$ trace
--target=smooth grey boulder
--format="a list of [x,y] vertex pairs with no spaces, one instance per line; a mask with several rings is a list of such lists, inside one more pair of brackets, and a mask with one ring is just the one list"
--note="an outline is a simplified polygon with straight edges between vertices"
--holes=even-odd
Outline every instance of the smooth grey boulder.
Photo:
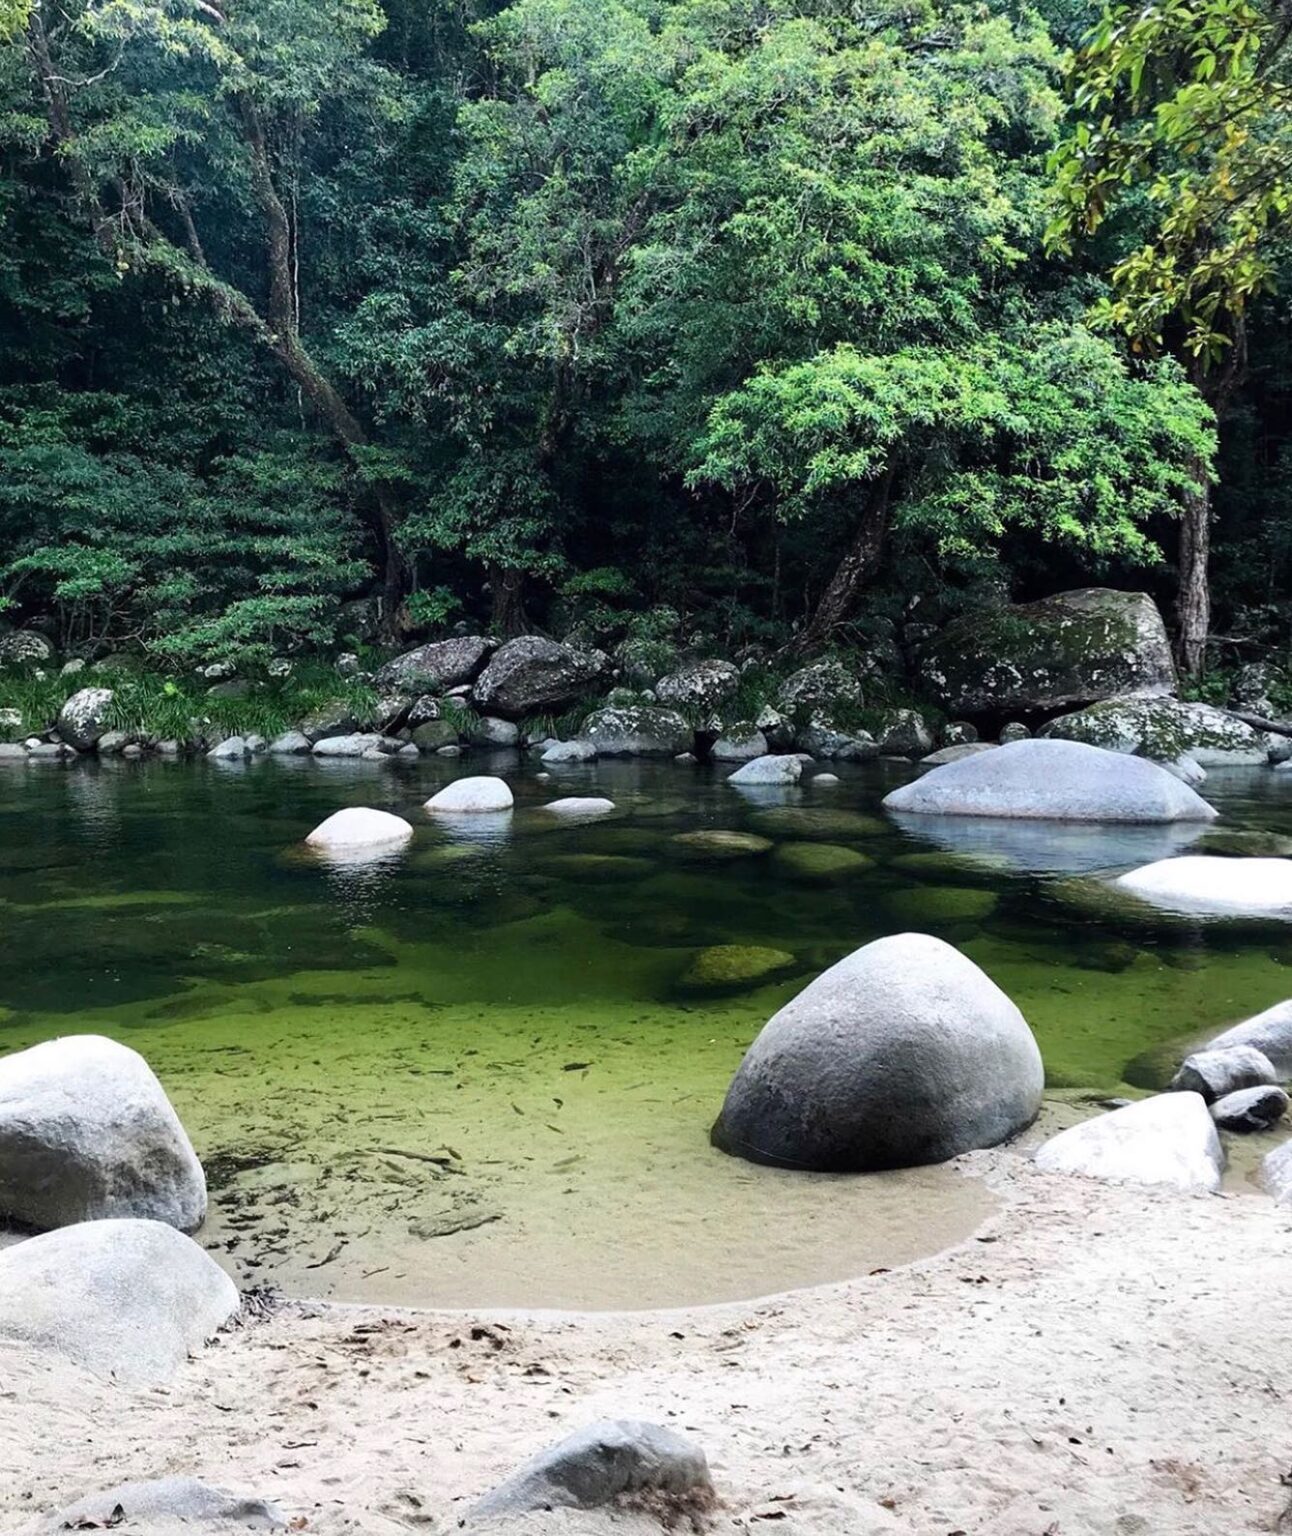
[[1211,1103],[1211,1116],[1219,1129],[1239,1133],[1250,1133],[1268,1130],[1286,1114],[1289,1106],[1289,1096],[1280,1086],[1269,1084],[1236,1090]]
[[77,750],[68,743],[62,742],[46,742],[38,741],[28,747],[27,753],[28,759],[59,761],[76,758]]
[[946,709],[955,714],[1049,711],[1125,694],[1160,695],[1174,692],[1176,677],[1169,641],[1160,612],[1148,594],[1091,587],[1060,593],[1033,603],[974,611],[942,628],[924,650],[920,675]]
[[37,1350],[59,1354],[96,1374],[133,1385],[164,1382],[238,1311],[240,1300],[235,1284],[198,1244],[169,1225],[144,1219],[89,1221],[36,1236],[0,1252],[0,1337]]
[[127,747],[136,744],[135,738],[128,732],[116,731],[106,731],[99,737],[96,745],[100,757],[109,757],[123,754]]
[[595,1509],[626,1497],[647,1495],[701,1508],[713,1499],[713,1487],[704,1451],[669,1428],[638,1420],[601,1421],[573,1434],[533,1458],[470,1509],[466,1523],[471,1524],[537,1511],[560,1509]]
[[1292,1080],[1292,999],[1287,999],[1223,1031],[1207,1043],[1207,1050],[1218,1050],[1240,1045],[1252,1045],[1271,1062],[1280,1081]]
[[326,853],[347,853],[400,846],[414,837],[414,827],[402,818],[376,808],[357,806],[338,810],[317,826],[305,839],[306,845]]
[[106,731],[114,694],[110,688],[90,687],[76,691],[65,701],[57,716],[57,729],[61,739],[80,751],[89,751]]
[[495,652],[473,686],[472,699],[479,712],[514,721],[549,710],[560,710],[574,703],[598,683],[609,667],[609,658],[600,650],[581,650],[538,635],[525,635],[506,642]]
[[739,688],[740,672],[731,662],[711,659],[697,662],[658,679],[654,691],[659,702],[668,707],[691,710],[712,710],[724,703]]
[[224,739],[211,748],[206,755],[210,759],[216,761],[244,761],[249,755],[245,739],[240,736],[233,736]]
[[294,756],[307,755],[312,751],[311,741],[302,731],[290,730],[275,737],[269,744],[267,749],[270,755]]
[[0,1058],[0,1215],[41,1230],[112,1217],[146,1217],[189,1232],[199,1226],[206,1213],[207,1192],[202,1166],[160,1082],[139,1053],[104,1036],[78,1035],[52,1040]]
[[1215,819],[1216,811],[1187,786],[1154,763],[1075,742],[1036,739],[1015,742],[947,764],[891,792],[882,803],[891,810],[914,814],[1144,823]]
[[1200,789],[1207,780],[1207,772],[1193,757],[1184,754],[1170,761],[1165,761],[1161,764],[1166,770],[1186,784],[1195,789]]
[[1040,1051],[1020,1010],[977,966],[952,946],[927,934],[907,933],[872,941],[823,973],[769,1021],[749,1049],[729,1088],[712,1140],[723,1150],[757,1162],[824,1171],[865,1171],[940,1162],[972,1148],[993,1146],[1028,1126],[1040,1108],[1044,1077]]
[[547,803],[541,808],[546,812],[567,819],[575,819],[600,816],[613,812],[615,808],[614,802],[604,797],[588,796],[565,797]]
[[495,748],[516,748],[520,741],[520,728],[515,722],[491,716],[480,716],[471,722],[468,728],[468,740],[474,745]]
[[371,750],[383,753],[397,751],[401,742],[374,732],[358,732],[351,734],[325,737],[316,741],[312,748],[313,755],[322,758],[361,758]]
[[403,653],[383,665],[374,676],[378,688],[422,693],[448,689],[473,682],[496,647],[496,642],[484,636],[471,635],[430,642]]
[[70,1504],[34,1526],[32,1536],[71,1530],[105,1530],[119,1527],[124,1533],[155,1532],[160,1536],[176,1536],[177,1529],[196,1529],[219,1533],[284,1529],[288,1518],[277,1505],[258,1497],[238,1494],[187,1476],[169,1476],[150,1480],[126,1482]]
[[1236,1045],[1224,1049],[1199,1051],[1188,1056],[1171,1079],[1171,1091],[1185,1091],[1198,1093],[1209,1103],[1242,1089],[1254,1088],[1277,1083],[1277,1074],[1270,1060],[1252,1045]]
[[694,731],[676,711],[659,706],[637,705],[633,706],[610,706],[594,712],[584,724],[584,734],[601,756],[648,756],[673,757],[691,749]]
[[711,749],[710,757],[719,762],[747,762],[768,754],[768,742],[762,732],[750,724],[732,726],[723,732]]
[[451,746],[456,751],[458,746],[459,732],[457,726],[445,719],[426,720],[412,729],[412,741],[421,751],[432,752]]
[[1277,1203],[1285,1206],[1292,1205],[1292,1139],[1282,1144],[1263,1158],[1260,1170],[1261,1184]]
[[430,798],[425,804],[425,809],[432,813],[473,814],[489,813],[510,810],[514,803],[513,793],[505,781],[495,776],[471,776],[456,780]]
[[339,700],[318,708],[299,723],[299,729],[312,744],[327,738],[351,735],[359,729],[358,723],[348,705]]
[[935,744],[933,734],[923,716],[911,709],[897,708],[884,711],[871,730],[880,753],[919,759],[932,752]]
[[1213,1192],[1219,1189],[1226,1158],[1205,1100],[1197,1093],[1173,1092],[1136,1102],[1071,1127],[1045,1142],[1035,1155],[1036,1166],[1044,1171],[1073,1174],[1104,1180],[1170,1188],[1184,1192]]
[[728,776],[727,783],[738,786],[765,785],[792,785],[798,783],[802,774],[803,762],[796,754],[766,755],[752,759]]
[[595,760],[598,755],[598,749],[592,741],[580,738],[566,741],[554,741],[545,747],[541,754],[540,761],[546,764],[577,763]]
[[1164,908],[1217,916],[1258,916],[1292,921],[1292,859],[1250,857],[1236,858],[1192,854],[1151,863],[1118,877],[1116,885],[1143,900]]
[[1200,767],[1255,766],[1269,761],[1269,738],[1226,712],[1208,704],[1165,698],[1111,698],[1049,722],[1038,733],[1044,737],[1080,741],[1114,751],[1142,756],[1158,762],[1173,763],[1185,756]]

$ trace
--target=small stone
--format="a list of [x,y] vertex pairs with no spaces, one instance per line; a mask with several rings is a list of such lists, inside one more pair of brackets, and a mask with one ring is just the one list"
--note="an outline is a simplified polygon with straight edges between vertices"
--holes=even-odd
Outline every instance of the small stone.
[[1250,1045],[1235,1045],[1224,1049],[1199,1051],[1188,1056],[1170,1081],[1171,1090],[1199,1093],[1209,1103],[1239,1090],[1278,1083],[1278,1076],[1271,1062],[1260,1050]]
[[1212,1118],[1220,1129],[1241,1134],[1268,1130],[1285,1115],[1289,1106],[1289,1098],[1286,1092],[1276,1084],[1266,1084],[1242,1089],[1226,1094],[1211,1105]]
[[249,755],[244,738],[240,736],[234,736],[225,739],[214,746],[206,754],[209,759],[217,761],[242,761]]

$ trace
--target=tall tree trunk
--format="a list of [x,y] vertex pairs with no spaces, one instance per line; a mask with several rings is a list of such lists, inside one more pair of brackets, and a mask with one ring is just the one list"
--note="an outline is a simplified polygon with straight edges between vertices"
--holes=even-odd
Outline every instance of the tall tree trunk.
[[800,654],[825,645],[854,613],[860,593],[878,569],[883,556],[895,466],[890,467],[868,496],[854,537],[822,594],[808,622],[792,643],[791,649]]
[[525,572],[505,566],[490,564],[488,572],[492,599],[492,628],[506,640],[527,632],[529,626],[525,608]]
[[1185,495],[1180,518],[1177,604],[1177,661],[1184,674],[1195,679],[1203,672],[1210,626],[1211,604],[1209,574],[1211,501],[1207,464],[1198,462],[1191,468],[1199,487]]

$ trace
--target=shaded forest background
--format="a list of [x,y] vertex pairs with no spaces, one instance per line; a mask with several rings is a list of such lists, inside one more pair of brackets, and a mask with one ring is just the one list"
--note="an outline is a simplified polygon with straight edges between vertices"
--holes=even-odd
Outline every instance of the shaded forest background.
[[[439,633],[462,621],[506,635],[534,627],[600,644],[679,637],[726,652],[856,646],[882,655],[993,592],[1023,598],[1092,581],[1148,588],[1169,612],[1181,582],[1179,526],[1192,500],[1210,531],[1211,648],[1185,658],[1194,673],[1286,652],[1292,604],[1292,328],[1282,270],[1282,165],[1261,133],[1250,197],[1224,158],[1234,145],[1162,143],[1160,103],[1213,87],[1192,41],[1146,82],[1131,58],[1109,90],[1117,122],[1156,124],[1154,151],[1203,169],[1228,221],[1239,204],[1256,228],[1238,260],[1203,203],[1185,237],[1162,222],[1187,204],[1130,170],[1102,188],[1080,134],[1106,111],[1069,54],[1100,20],[1082,0],[983,4],[752,0],[102,0],[11,3],[0,88],[0,607],[7,623],[44,623],[61,649],[89,654],[140,646],[163,665],[185,666]],[[1169,8],[1177,42],[1215,30],[1222,79],[1241,81],[1246,112],[1279,115],[1279,15],[1216,1]],[[1188,294],[1168,293],[1160,275],[1208,260],[1214,264]],[[1251,38],[1267,62],[1248,74],[1233,39]]]

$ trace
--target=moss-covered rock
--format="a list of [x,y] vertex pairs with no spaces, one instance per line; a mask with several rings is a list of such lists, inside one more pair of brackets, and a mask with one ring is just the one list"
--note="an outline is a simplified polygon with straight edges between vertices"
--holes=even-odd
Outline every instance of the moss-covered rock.
[[1186,755],[1202,766],[1257,765],[1268,761],[1269,747],[1265,736],[1223,711],[1207,704],[1164,698],[1112,698],[1049,722],[1040,733],[1044,737],[1077,741],[1112,751],[1140,756],[1169,764]]
[[1194,846],[1193,851],[1201,854],[1238,857],[1292,857],[1292,838],[1262,829],[1226,828],[1211,830]]
[[1034,603],[976,611],[947,626],[926,648],[921,665],[922,680],[949,712],[971,714],[1051,710],[1131,693],[1167,694],[1175,687],[1175,673],[1165,627],[1158,609],[1147,594],[1092,588],[1058,594]]
[[702,829],[696,831],[678,834],[671,839],[672,846],[685,857],[706,861],[720,862],[760,855],[769,851],[773,845],[770,839],[759,835],[731,830],[713,829]]
[[888,824],[881,819],[846,809],[821,806],[775,806],[756,812],[750,819],[750,823],[758,832],[774,838],[832,841],[887,835],[890,830]]
[[829,843],[805,842],[789,842],[775,848],[772,858],[776,872],[794,880],[826,884],[851,878],[873,867],[873,860],[853,849]]
[[719,993],[743,990],[766,982],[793,969],[796,963],[793,954],[773,948],[752,945],[720,944],[703,949],[695,955],[678,980],[679,989],[685,992],[702,993]]
[[650,860],[628,855],[584,853],[558,856],[549,861],[548,868],[554,873],[566,878],[591,882],[612,882],[641,879],[653,873],[654,865]]
[[1002,856],[989,854],[959,854],[937,851],[923,851],[900,855],[891,861],[891,867],[922,881],[959,885],[985,883],[994,884],[1011,871],[1010,862]]
[[982,922],[995,911],[999,899],[993,892],[965,887],[923,886],[892,893],[887,900],[888,911],[895,921],[915,931],[953,924]]

